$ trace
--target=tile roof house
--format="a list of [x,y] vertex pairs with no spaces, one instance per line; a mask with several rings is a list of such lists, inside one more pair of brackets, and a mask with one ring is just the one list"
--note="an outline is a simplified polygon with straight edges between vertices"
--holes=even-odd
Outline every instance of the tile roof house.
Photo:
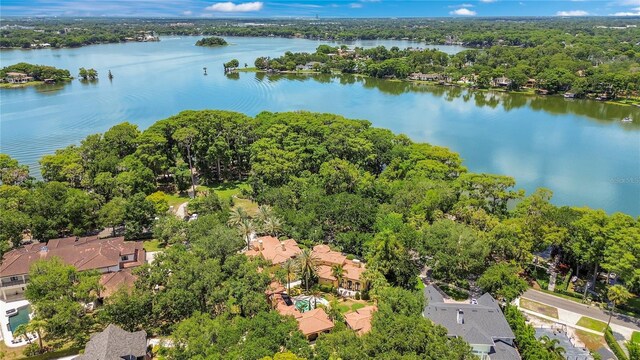
[[[146,260],[146,254],[141,242],[126,242],[123,237],[100,239],[96,236],[89,237],[70,237],[50,240],[47,244],[39,243],[28,244],[23,247],[11,250],[4,255],[0,270],[0,293],[5,301],[8,296],[19,296],[23,293],[28,280],[28,275],[30,267],[35,261],[43,259],[59,258],[65,263],[74,266],[78,271],[96,270],[104,274],[112,273],[142,265]],[[131,276],[122,275],[121,280],[131,281]]]
[[152,358],[147,349],[146,331],[128,332],[115,325],[111,324],[103,332],[97,333],[92,335],[85,348],[84,353],[72,359],[75,360],[144,360]]
[[280,241],[276,238],[271,236],[264,236],[256,239],[252,244],[252,248],[245,253],[248,256],[261,256],[275,265],[281,264],[301,253],[301,250],[295,240],[291,239]]
[[320,333],[327,332],[333,329],[334,324],[322,308],[317,308],[304,312],[300,312],[287,296],[282,294],[284,291],[273,295],[272,299],[275,303],[274,309],[284,316],[293,316],[298,323],[298,326],[301,332],[310,340],[315,340]]
[[[338,289],[338,287],[352,291],[360,291],[365,288],[365,284],[361,277],[363,273],[366,269],[364,264],[357,260],[349,260],[344,255],[339,252],[331,250],[328,245],[322,244],[314,246],[313,251],[314,257],[318,260],[317,273],[320,283],[333,286]],[[340,285],[333,274],[332,267],[336,265],[342,265],[344,272],[343,278]]]
[[368,306],[363,308],[353,311],[344,314],[344,318],[349,328],[355,331],[360,335],[364,334],[370,331],[372,326],[373,313],[378,310],[376,306]]
[[428,303],[423,312],[423,316],[446,328],[449,336],[462,338],[470,344],[475,355],[479,356],[483,360],[517,360],[521,358],[514,344],[515,337],[496,301],[490,294],[486,293],[477,300],[477,304],[445,302],[443,294],[437,286],[431,285],[425,287],[424,293]]

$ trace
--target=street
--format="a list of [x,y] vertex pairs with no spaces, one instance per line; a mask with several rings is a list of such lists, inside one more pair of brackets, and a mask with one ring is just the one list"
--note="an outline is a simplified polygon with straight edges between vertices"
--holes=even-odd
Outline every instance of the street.
[[[594,306],[590,306],[545,293],[538,290],[528,289],[521,297],[555,307],[573,312],[602,321],[607,322],[609,318],[608,312],[606,312]],[[640,320],[635,318],[615,313],[614,314],[611,321],[614,324],[640,331]]]

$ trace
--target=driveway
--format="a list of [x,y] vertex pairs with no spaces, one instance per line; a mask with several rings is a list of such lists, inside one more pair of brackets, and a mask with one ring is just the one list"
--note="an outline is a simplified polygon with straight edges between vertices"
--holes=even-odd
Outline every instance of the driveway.
[[[609,318],[609,313],[602,310],[595,306],[591,306],[579,303],[559,297],[548,294],[537,290],[528,289],[521,297],[575,313],[602,321],[607,322]],[[640,319],[639,319],[615,313],[614,314],[610,323],[630,328],[636,331],[640,331]]]

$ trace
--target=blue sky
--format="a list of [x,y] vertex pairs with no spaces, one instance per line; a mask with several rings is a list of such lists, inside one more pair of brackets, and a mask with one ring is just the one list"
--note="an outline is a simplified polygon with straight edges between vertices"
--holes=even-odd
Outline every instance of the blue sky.
[[450,17],[538,16],[640,16],[640,0],[602,0],[598,1],[586,0],[484,0],[450,1],[415,0],[249,0],[242,1],[180,0],[0,0],[0,16],[103,16],[213,18],[246,17],[264,18],[269,17],[353,17]]

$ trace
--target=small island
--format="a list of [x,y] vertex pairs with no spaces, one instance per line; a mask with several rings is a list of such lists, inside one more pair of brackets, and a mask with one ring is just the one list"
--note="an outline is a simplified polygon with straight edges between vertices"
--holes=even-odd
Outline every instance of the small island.
[[198,46],[205,46],[210,47],[225,46],[229,44],[222,38],[218,37],[217,37],[206,37],[197,41],[195,45]]
[[65,81],[68,81],[72,79],[69,70],[56,68],[51,66],[41,65],[35,65],[23,62],[2,68],[0,71],[0,87],[5,87],[9,88],[43,84],[52,84]]

